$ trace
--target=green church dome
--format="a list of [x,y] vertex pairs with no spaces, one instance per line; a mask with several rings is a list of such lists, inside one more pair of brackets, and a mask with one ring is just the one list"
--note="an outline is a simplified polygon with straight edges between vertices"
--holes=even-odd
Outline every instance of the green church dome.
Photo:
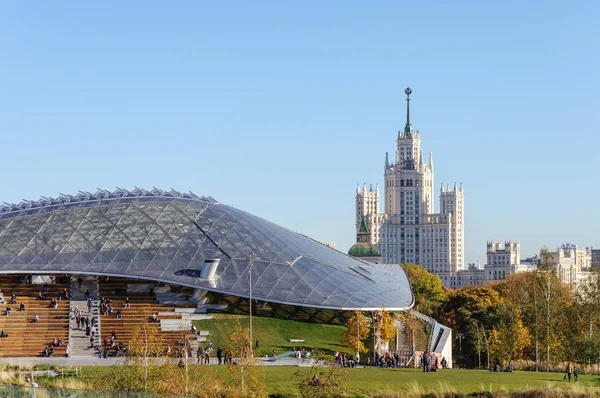
[[348,254],[355,257],[377,257],[381,256],[380,252],[376,245],[365,243],[356,243],[349,249]]

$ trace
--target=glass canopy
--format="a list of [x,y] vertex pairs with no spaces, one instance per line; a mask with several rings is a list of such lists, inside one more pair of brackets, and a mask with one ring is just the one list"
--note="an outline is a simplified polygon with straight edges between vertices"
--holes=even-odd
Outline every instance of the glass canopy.
[[[376,265],[353,258],[302,235],[245,212],[217,202],[213,198],[158,190],[148,191],[136,188],[132,191],[121,190],[67,195],[0,207],[0,273],[78,273],[144,278],[245,297],[249,295],[249,268],[252,273],[252,294],[254,299],[286,304],[341,310],[386,308],[394,310],[409,309],[413,304],[413,297],[406,275],[398,265]],[[221,259],[214,280],[200,279],[200,271],[206,259]]]

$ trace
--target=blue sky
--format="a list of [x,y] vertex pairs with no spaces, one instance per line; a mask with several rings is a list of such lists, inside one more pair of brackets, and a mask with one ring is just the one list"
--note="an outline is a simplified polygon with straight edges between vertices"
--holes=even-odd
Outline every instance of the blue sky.
[[421,130],[423,155],[434,152],[435,184],[460,182],[465,185],[466,260],[485,262],[485,240],[521,240],[523,256],[536,253],[543,244],[553,247],[566,242],[600,247],[597,204],[600,138],[599,25],[600,5],[596,2],[379,2],[366,8],[364,2],[98,2],[34,1],[0,3],[0,126],[3,172],[0,181],[0,201],[12,202],[86,190],[156,186],[207,195],[323,241],[333,241],[345,252],[354,241],[354,198],[356,183],[382,183],[385,152],[394,152],[396,133],[405,123],[404,87],[412,86],[411,117],[414,128]]

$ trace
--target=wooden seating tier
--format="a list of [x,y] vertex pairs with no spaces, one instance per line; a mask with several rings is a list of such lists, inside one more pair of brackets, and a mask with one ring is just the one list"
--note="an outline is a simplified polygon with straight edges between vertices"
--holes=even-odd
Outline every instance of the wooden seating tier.
[[[57,299],[64,290],[69,288],[69,283],[58,283],[48,285],[47,300],[41,300],[37,299],[39,292],[43,290],[43,285],[37,284],[21,284],[19,275],[0,275],[0,287],[6,304],[0,305],[0,329],[4,329],[9,336],[5,338],[0,338],[0,357],[34,357],[43,355],[44,348],[51,344],[54,339],[62,339],[64,345],[55,348],[54,356],[64,356],[66,347],[68,343],[69,325],[69,300],[58,300],[58,308],[50,308],[50,298]],[[17,304],[9,304],[12,294],[17,294]],[[6,309],[9,305],[11,309],[12,315],[6,316]],[[18,311],[21,302],[25,304],[25,311]],[[38,322],[32,322],[35,314],[39,317]]]
[[[145,291],[128,291],[127,287],[136,285],[145,286],[149,282],[118,278],[112,278],[108,281],[100,281],[100,297],[109,298],[113,307],[113,313],[109,315],[101,314],[101,341],[109,338],[114,330],[116,337],[116,343],[123,342],[126,346],[141,322],[146,322],[150,328],[154,328],[162,342],[163,348],[170,347],[173,353],[177,351],[179,338],[190,335],[190,331],[164,331],[160,329],[160,322],[151,322],[152,313],[163,313],[168,312],[173,313],[168,315],[159,315],[157,319],[181,319],[181,315],[175,313],[175,308],[182,307],[194,307],[190,305],[175,305],[158,303],[156,296],[149,288]],[[124,307],[126,297],[129,298],[130,308]],[[116,315],[117,310],[121,312],[122,318],[118,319]],[[110,355],[114,357],[114,350],[110,350]]]

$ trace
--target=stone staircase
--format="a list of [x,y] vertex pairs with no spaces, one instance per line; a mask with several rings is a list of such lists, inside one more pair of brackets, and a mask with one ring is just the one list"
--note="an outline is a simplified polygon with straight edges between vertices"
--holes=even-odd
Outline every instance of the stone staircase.
[[[70,291],[71,290],[69,330],[69,336],[70,356],[88,356],[97,354],[97,347],[100,347],[100,322],[98,276],[93,276],[81,275],[82,281],[81,287],[79,287],[78,278],[78,274],[71,277]],[[90,341],[89,337],[85,335],[85,325],[79,329],[77,327],[75,312],[75,307],[83,312],[83,317],[89,317],[91,322],[94,317],[96,321],[96,334],[94,338],[94,349],[90,348]],[[92,303],[91,313],[89,312],[85,293],[88,289]]]
[[[174,312],[159,312],[158,314],[160,321],[160,329],[164,331],[189,331],[192,326],[192,321],[197,320],[202,320],[213,319],[213,316],[206,313],[208,309],[220,308],[220,306],[200,304],[195,308],[175,308]],[[162,304],[171,304],[175,305],[182,304],[190,304],[190,298],[185,293],[177,291],[171,291],[170,286],[157,286],[154,290],[157,300]],[[197,349],[199,343],[207,341],[209,331],[203,330],[198,330],[196,339],[189,342],[193,349]],[[175,313],[178,318],[170,318]],[[170,317],[161,319],[161,315]]]

